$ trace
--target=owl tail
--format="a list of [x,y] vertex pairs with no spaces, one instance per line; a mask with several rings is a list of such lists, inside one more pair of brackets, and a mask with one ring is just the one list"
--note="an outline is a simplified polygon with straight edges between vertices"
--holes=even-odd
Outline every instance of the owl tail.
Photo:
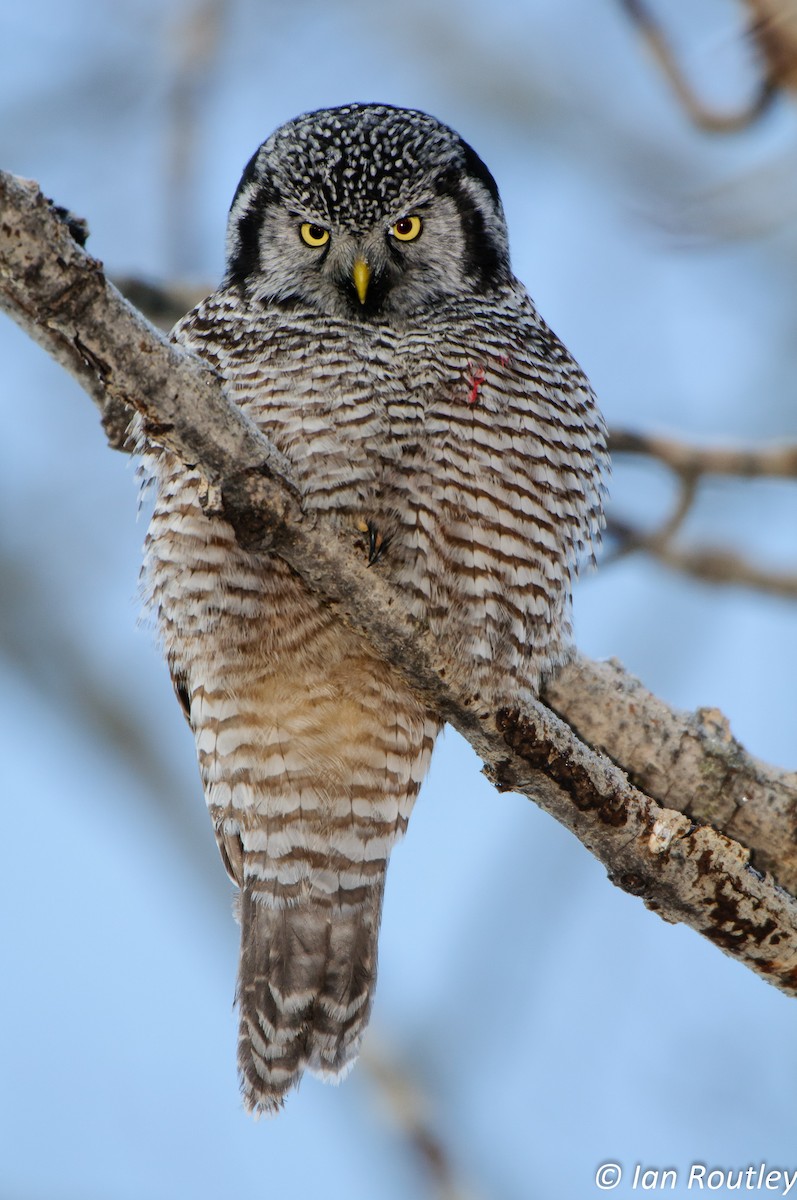
[[246,882],[240,896],[241,952],[237,999],[240,1014],[238,1060],[244,1104],[251,1112],[274,1115],[281,1107],[288,1092],[298,1083],[305,1069],[328,1079],[341,1076],[354,1062],[369,1017],[377,971],[377,944],[385,874],[368,888],[365,900],[356,907],[337,904],[324,894],[310,892],[287,907],[275,907]]

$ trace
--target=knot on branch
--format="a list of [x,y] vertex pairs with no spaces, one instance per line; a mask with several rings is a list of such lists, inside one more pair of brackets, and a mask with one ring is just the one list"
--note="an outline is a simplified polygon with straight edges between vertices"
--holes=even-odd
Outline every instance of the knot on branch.
[[289,525],[294,527],[301,522],[303,516],[300,494],[297,488],[282,476],[279,489],[274,486],[275,476],[268,464],[262,463],[225,477],[218,485],[219,507],[222,514],[234,530],[239,546],[252,553],[274,552],[289,535]]
[[63,206],[57,204],[51,200],[47,200],[55,216],[66,225],[72,239],[82,248],[86,245],[90,232],[87,220],[78,216]]
[[[616,871],[607,870],[607,876],[610,882],[626,893],[635,896],[644,897],[650,893],[652,881],[650,877],[639,872],[629,871]],[[647,907],[657,909],[655,902],[649,902]]]

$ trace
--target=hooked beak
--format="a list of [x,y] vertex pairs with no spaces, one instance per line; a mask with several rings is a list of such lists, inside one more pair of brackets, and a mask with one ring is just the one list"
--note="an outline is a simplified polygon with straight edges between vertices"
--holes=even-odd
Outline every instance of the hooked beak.
[[365,303],[368,288],[371,276],[371,270],[366,261],[359,256],[354,263],[352,272],[354,284],[361,305]]

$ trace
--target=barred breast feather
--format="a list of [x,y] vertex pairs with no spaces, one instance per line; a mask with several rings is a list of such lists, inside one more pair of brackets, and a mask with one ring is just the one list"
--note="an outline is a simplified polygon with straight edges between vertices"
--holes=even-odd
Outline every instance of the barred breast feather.
[[587,380],[567,350],[541,320],[522,287],[514,285],[498,303],[472,299],[439,307],[420,327],[405,329],[338,321],[333,318],[250,309],[233,288],[210,297],[184,324],[178,337],[221,371],[232,396],[290,461],[306,506],[349,526],[364,517],[375,524],[388,547],[378,566],[403,592],[415,616],[425,619],[455,662],[469,664],[471,689],[488,705],[537,693],[541,676],[565,659],[569,647],[571,577],[591,553],[601,525],[603,485],[599,466],[605,466],[604,427]]

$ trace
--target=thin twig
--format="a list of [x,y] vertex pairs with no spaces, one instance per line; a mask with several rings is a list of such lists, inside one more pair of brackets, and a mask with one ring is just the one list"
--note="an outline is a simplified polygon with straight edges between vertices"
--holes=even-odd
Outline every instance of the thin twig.
[[797,478],[797,444],[787,442],[755,447],[745,446],[698,446],[667,437],[613,428],[610,433],[609,448],[612,455],[624,453],[652,457],[682,475],[720,475],[746,477]]
[[754,447],[699,447],[670,438],[615,429],[610,433],[609,444],[613,455],[627,454],[648,457],[666,465],[677,477],[679,484],[678,496],[672,511],[655,529],[647,531],[613,514],[608,517],[607,530],[612,547],[604,559],[605,565],[638,552],[647,553],[672,569],[710,583],[742,586],[789,599],[797,598],[797,574],[793,571],[772,571],[756,565],[734,550],[713,546],[686,548],[677,545],[674,539],[692,508],[700,482],[708,475],[747,478],[797,479],[797,445],[786,443]]
[[422,1090],[416,1078],[411,1077],[390,1058],[372,1031],[365,1042],[359,1058],[386,1106],[394,1125],[428,1177],[439,1200],[476,1200],[476,1193],[460,1184],[448,1150],[434,1126],[431,1101]]
[[735,551],[709,546],[687,548],[679,547],[657,530],[648,535],[634,526],[611,516],[607,522],[607,533],[617,543],[607,556],[608,563],[638,552],[647,553],[670,568],[705,582],[720,585],[736,585],[791,600],[797,599],[797,573],[767,570],[754,564]]
[[200,115],[202,103],[207,100],[208,88],[221,47],[226,0],[195,0],[181,11],[169,41],[174,60],[171,91],[168,102],[166,184],[167,244],[170,269],[180,275],[197,260],[194,231],[186,216],[196,209],[190,201],[196,187],[196,168],[200,143]]

